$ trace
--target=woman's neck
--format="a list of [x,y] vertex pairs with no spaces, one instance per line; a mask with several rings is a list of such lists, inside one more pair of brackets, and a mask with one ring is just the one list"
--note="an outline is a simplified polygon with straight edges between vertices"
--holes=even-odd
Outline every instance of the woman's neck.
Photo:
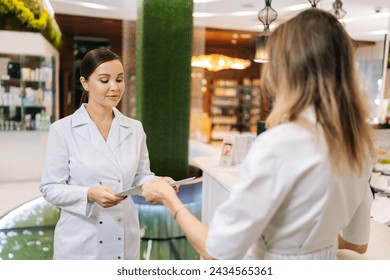
[[93,104],[88,104],[86,107],[86,109],[88,113],[92,120],[96,123],[101,123],[110,122],[113,120],[114,116],[112,108],[105,108],[97,106],[96,106]]
[[87,105],[86,109],[93,122],[94,122],[105,142],[107,140],[110,132],[111,126],[114,116],[114,114],[112,108],[108,109],[102,107]]
[[266,120],[266,125],[267,129],[268,129],[277,125],[287,120],[289,111],[290,111],[292,105],[290,101],[283,96],[278,96],[275,101],[273,105],[273,108],[268,117]]

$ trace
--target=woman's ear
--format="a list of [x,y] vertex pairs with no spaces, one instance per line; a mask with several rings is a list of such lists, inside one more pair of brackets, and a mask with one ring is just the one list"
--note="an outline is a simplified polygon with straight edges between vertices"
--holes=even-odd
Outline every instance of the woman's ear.
[[82,85],[84,90],[88,92],[88,84],[86,79],[82,76],[80,78],[80,82]]

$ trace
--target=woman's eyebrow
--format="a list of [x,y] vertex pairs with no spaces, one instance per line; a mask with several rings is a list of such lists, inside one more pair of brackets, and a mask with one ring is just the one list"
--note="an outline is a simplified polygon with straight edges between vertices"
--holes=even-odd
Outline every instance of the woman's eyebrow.
[[[98,74],[98,76],[112,76],[110,74],[102,73],[103,74]],[[121,76],[125,74],[122,72],[123,73],[120,73],[116,76]]]

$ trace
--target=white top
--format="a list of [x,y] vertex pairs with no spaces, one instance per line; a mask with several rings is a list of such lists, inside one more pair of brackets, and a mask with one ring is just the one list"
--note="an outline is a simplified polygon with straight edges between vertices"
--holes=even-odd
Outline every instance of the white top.
[[[370,226],[370,209],[372,197],[368,182],[372,167],[368,165],[363,175],[353,174],[345,174],[338,176],[333,173],[329,161],[323,135],[316,136],[306,128],[294,123],[284,123],[261,134],[255,141],[241,167],[239,179],[234,187],[228,200],[217,209],[210,224],[206,248],[209,255],[217,259],[239,259],[244,258],[263,259],[335,259],[337,250],[337,235],[341,232],[347,241],[357,244],[364,244],[368,242]],[[312,122],[315,123],[315,111],[309,108],[303,115]]]
[[96,203],[87,202],[87,189],[92,186],[111,186],[118,192],[129,187],[142,184],[156,177],[150,170],[148,151],[146,145],[146,136],[140,122],[124,116],[117,109],[113,108],[115,114],[107,140],[105,141],[94,123],[90,118],[83,105],[72,115],[64,118],[52,124],[49,134],[46,149],[44,168],[40,189],[45,199],[50,203],[61,208],[61,215],[55,229],[54,238],[54,259],[139,259],[140,233],[137,210],[131,198],[126,199],[118,205],[108,208],[103,208]]

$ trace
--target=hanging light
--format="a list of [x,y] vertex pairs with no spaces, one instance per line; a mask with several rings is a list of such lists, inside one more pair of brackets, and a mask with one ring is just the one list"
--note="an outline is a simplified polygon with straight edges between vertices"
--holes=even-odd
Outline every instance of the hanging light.
[[277,13],[271,6],[272,0],[265,0],[265,7],[261,10],[260,10],[258,14],[258,18],[263,25],[263,32],[251,39],[249,43],[250,51],[250,57],[254,62],[259,63],[263,63],[268,62],[268,55],[265,48],[270,32],[269,26],[277,17]]
[[343,4],[341,1],[342,0],[336,0],[332,5],[333,7],[331,11],[330,12],[340,21],[342,21],[344,16],[345,16],[347,12],[342,8]]
[[191,67],[200,67],[205,68],[210,71],[216,72],[217,71],[231,69],[241,70],[246,68],[250,66],[251,62],[248,60],[236,58],[231,57],[219,54],[208,54],[210,55],[205,55],[193,56],[191,60]]
[[313,6],[311,7],[316,8],[318,3],[321,1],[319,0],[308,0],[308,2]]

